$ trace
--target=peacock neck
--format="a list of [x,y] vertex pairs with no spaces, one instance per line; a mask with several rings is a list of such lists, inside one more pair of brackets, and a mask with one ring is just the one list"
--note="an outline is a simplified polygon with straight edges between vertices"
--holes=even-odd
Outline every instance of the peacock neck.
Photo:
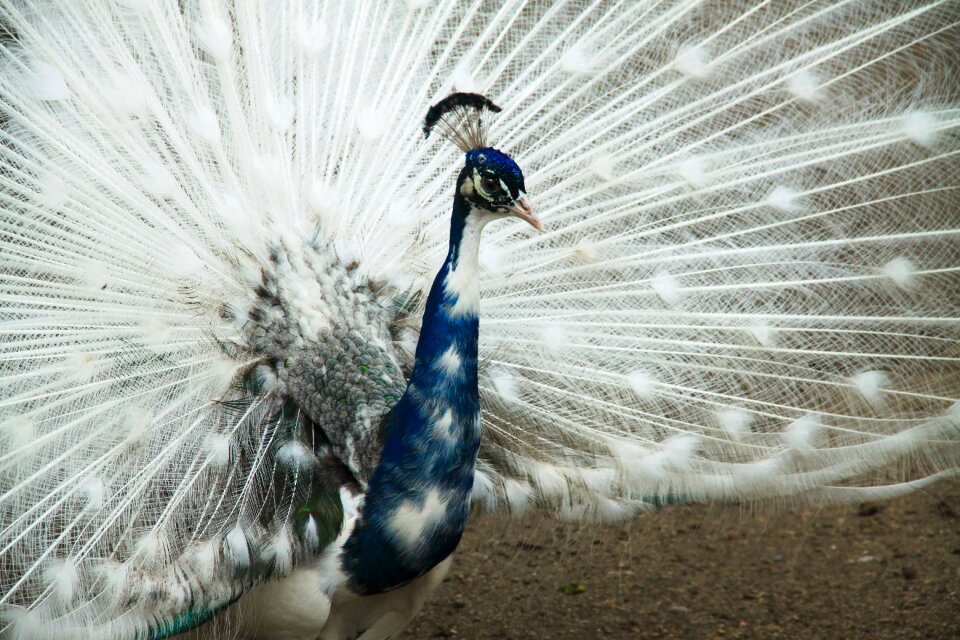
[[407,584],[440,563],[455,550],[465,527],[480,435],[480,411],[477,375],[479,282],[478,277],[478,254],[481,231],[491,217],[472,210],[459,192],[454,202],[449,251],[428,295],[413,370],[405,393],[389,415],[383,450],[366,492],[363,515],[344,547],[343,563],[352,591],[364,594],[380,593]]

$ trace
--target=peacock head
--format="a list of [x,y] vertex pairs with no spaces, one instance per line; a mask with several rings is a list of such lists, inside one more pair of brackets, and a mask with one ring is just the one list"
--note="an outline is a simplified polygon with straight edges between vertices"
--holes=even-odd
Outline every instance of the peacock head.
[[469,93],[453,93],[430,108],[425,119],[423,130],[426,138],[434,129],[466,153],[465,165],[458,178],[457,187],[458,193],[468,201],[471,210],[488,212],[495,215],[518,217],[540,230],[541,224],[526,193],[523,174],[516,162],[507,154],[485,144],[482,123],[483,111],[498,112],[502,109],[483,95]]
[[468,151],[466,155],[466,165],[461,175],[458,186],[459,191],[475,209],[485,210],[496,214],[517,216],[538,229],[542,228],[540,221],[534,213],[532,205],[526,193],[522,171],[512,158],[497,149],[487,147]]

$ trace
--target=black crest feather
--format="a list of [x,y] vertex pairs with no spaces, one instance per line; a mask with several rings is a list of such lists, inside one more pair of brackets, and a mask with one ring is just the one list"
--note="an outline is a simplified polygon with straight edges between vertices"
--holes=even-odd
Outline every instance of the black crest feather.
[[455,144],[464,152],[474,149],[485,148],[487,145],[484,139],[481,118],[483,111],[500,112],[501,108],[484,95],[470,93],[452,93],[431,107],[424,120],[424,138],[428,137],[433,130],[437,130],[441,135]]

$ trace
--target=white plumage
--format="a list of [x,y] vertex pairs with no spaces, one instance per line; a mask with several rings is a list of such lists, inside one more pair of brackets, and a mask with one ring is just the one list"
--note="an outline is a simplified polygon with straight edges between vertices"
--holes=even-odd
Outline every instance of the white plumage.
[[[260,582],[264,584],[207,628],[270,637],[387,637],[406,623],[447,568],[446,562],[418,586],[358,603],[340,598],[335,556],[344,534],[326,533],[316,512],[294,521],[295,496],[316,494],[299,479],[319,472],[316,451],[335,452],[363,486],[371,415],[323,443],[274,417],[287,381],[279,378],[314,336],[338,329],[362,333],[405,367],[412,363],[419,312],[446,245],[451,189],[461,160],[450,146],[419,136],[425,108],[454,89],[489,94],[505,109],[485,122],[492,142],[518,159],[545,232],[505,224],[488,229],[481,251],[480,345],[483,439],[473,497],[479,507],[522,512],[536,505],[572,518],[622,519],[669,500],[854,501],[899,495],[957,471],[960,459],[960,114],[960,5],[953,1],[709,2],[694,1],[420,2],[259,2],[123,0],[75,3],[2,0],[0,64],[0,456],[0,635],[13,638],[160,637],[169,621],[199,606],[217,610]],[[291,356],[265,362],[265,344]],[[358,505],[344,494],[347,528]],[[288,469],[293,481],[275,481],[277,466]],[[266,614],[257,602],[291,607]],[[264,308],[260,286],[279,303]]]

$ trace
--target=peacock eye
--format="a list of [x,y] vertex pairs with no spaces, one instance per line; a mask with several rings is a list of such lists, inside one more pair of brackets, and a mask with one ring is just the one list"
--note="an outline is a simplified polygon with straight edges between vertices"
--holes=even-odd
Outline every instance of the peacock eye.
[[500,180],[494,176],[488,174],[481,177],[481,183],[484,192],[491,195],[501,191]]

